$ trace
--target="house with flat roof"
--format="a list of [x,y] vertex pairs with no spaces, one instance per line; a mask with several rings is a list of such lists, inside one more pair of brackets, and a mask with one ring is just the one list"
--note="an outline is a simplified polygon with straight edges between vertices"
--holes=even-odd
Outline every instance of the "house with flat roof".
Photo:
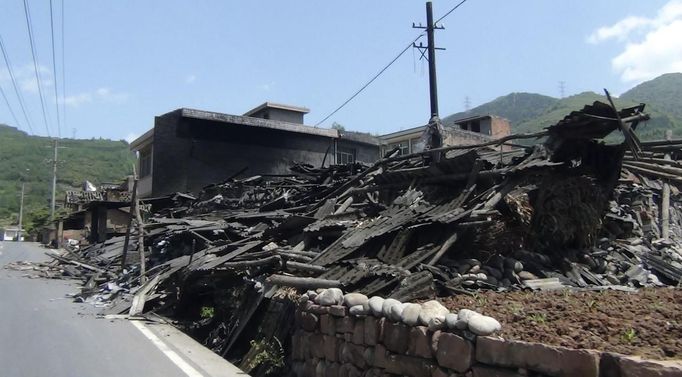
[[358,162],[372,163],[379,158],[380,139],[364,134],[309,126],[304,124],[304,115],[310,111],[306,108],[267,102],[241,115],[235,115],[187,108],[183,108],[155,117],[154,127],[131,143],[130,149],[138,154],[138,191],[141,198],[162,196],[176,192],[194,192],[209,184],[223,181],[229,177],[245,169],[247,175],[277,175],[290,174],[289,168],[293,163],[302,162],[317,166]]
[[[477,144],[504,137],[511,134],[511,125],[507,119],[493,115],[480,115],[448,121],[444,121],[443,125],[445,132],[443,139],[444,146]],[[382,155],[391,150],[397,147],[400,155],[418,152],[423,150],[424,146],[421,140],[421,136],[427,126],[420,126],[379,136],[383,143],[381,151]]]

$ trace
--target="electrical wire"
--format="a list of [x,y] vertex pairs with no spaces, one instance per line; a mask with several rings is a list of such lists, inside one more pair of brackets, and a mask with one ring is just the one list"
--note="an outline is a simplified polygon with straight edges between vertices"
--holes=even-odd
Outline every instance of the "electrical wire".
[[455,6],[434,22],[434,24],[436,24],[441,21],[448,16],[455,10],[459,8],[462,4],[463,4],[468,0],[463,0]]
[[59,108],[58,94],[58,90],[56,69],[55,46],[54,29],[53,4],[52,0],[49,1],[50,11],[50,24],[51,38],[52,56],[54,84],[53,87],[54,89],[55,103],[57,118],[58,133],[57,134],[60,139],[61,137],[61,120]]
[[67,127],[66,106],[66,92],[65,69],[65,1],[67,0],[62,0],[61,5],[61,46],[62,54],[61,53],[62,60],[61,70],[62,82],[62,105],[63,123],[65,128]]
[[22,128],[17,118],[15,113],[12,108],[4,90],[1,85],[0,87],[0,93],[4,99],[6,104],[13,119],[18,128]]
[[372,83],[403,55],[408,49],[412,47],[413,43],[425,35],[426,34],[422,33],[416,38],[412,41],[402,50],[385,66],[365,84],[344,102],[338,107],[323,119],[314,125],[318,126],[322,123],[328,119],[341,109],[363,91]]
[[[382,74],[405,53],[418,40],[425,35],[425,33],[421,33],[413,40],[402,50],[398,54],[395,58],[394,58],[366,83],[358,90],[352,95],[344,102],[328,115],[314,125],[317,126],[323,123],[340,110],[356,97],[378,78]],[[434,22],[434,25],[441,21],[449,15],[468,0],[463,0],[447,12],[441,17]]]
[[51,137],[49,127],[49,123],[47,117],[45,108],[45,104],[39,72],[38,67],[34,42],[30,12],[27,0],[23,0],[26,22],[28,31],[31,50],[35,74],[40,99],[43,118],[45,127],[48,137]]
[[6,51],[2,37],[0,35],[0,49],[2,53],[5,63],[7,67],[14,90],[17,97],[23,114],[31,134],[33,134],[32,122],[30,119],[26,110],[25,102],[17,84],[9,57]]

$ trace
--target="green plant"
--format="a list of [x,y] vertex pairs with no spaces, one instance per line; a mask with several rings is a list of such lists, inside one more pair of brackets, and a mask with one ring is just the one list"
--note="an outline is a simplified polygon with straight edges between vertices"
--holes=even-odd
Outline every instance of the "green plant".
[[486,306],[488,302],[487,297],[484,296],[479,294],[480,293],[475,292],[473,295],[474,300],[475,298],[476,304],[480,307],[484,307]]
[[250,343],[251,347],[252,347],[247,356],[248,360],[244,366],[244,371],[249,372],[260,365],[263,365],[265,375],[266,375],[284,366],[284,351],[281,343],[276,336],[271,341],[261,340],[257,341],[253,339]]
[[624,332],[622,336],[623,340],[629,343],[631,343],[635,340],[636,336],[636,332],[632,327]]
[[200,308],[200,317],[204,319],[213,318],[215,314],[215,309],[214,307],[204,306]]
[[587,302],[586,305],[590,311],[596,307],[597,301],[595,300],[591,300]]
[[529,315],[530,320],[539,324],[543,324],[546,323],[547,320],[546,315],[545,313],[534,313]]

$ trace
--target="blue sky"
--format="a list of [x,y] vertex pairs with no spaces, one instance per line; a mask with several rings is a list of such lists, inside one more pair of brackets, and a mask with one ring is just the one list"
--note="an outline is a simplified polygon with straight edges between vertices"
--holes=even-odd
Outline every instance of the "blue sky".
[[[122,139],[142,134],[153,125],[153,117],[183,106],[239,115],[267,100],[311,108],[305,123],[314,125],[332,111],[385,65],[420,32],[411,28],[412,22],[425,22],[424,2],[388,0],[364,1],[223,1],[127,0],[107,1],[65,0],[65,46],[66,98],[61,96],[60,0],[55,0],[59,99],[66,107],[66,124],[61,127],[61,136],[84,138],[99,137]],[[559,81],[564,81],[566,95],[608,88],[616,94],[659,74],[682,69],[682,1],[617,1],[469,0],[442,22],[446,28],[436,34],[437,45],[448,49],[437,54],[441,117],[464,109],[465,96],[475,106],[511,92],[526,91],[559,97]],[[408,51],[364,92],[320,127],[329,127],[334,120],[349,129],[377,133],[386,133],[426,123],[429,113],[427,68],[416,51]],[[21,0],[3,0],[0,4],[0,30],[32,120],[34,134],[45,135]],[[50,40],[49,0],[29,0],[51,135],[57,134]],[[0,59],[0,85],[5,90],[23,129],[27,129],[4,65]],[[438,18],[460,1],[435,0],[434,13]],[[0,98],[0,123],[16,124]]]

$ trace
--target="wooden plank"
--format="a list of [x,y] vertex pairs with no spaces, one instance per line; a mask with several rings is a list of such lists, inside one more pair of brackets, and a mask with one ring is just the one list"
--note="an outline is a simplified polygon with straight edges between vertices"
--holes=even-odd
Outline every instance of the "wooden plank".
[[136,293],[133,298],[132,304],[129,311],[129,316],[137,316],[143,312],[148,293],[152,291],[160,281],[160,275],[156,275],[153,279],[144,284]]
[[265,282],[276,285],[305,289],[330,288],[338,288],[342,287],[342,283],[340,281],[315,278],[290,276],[275,274],[267,278]]

